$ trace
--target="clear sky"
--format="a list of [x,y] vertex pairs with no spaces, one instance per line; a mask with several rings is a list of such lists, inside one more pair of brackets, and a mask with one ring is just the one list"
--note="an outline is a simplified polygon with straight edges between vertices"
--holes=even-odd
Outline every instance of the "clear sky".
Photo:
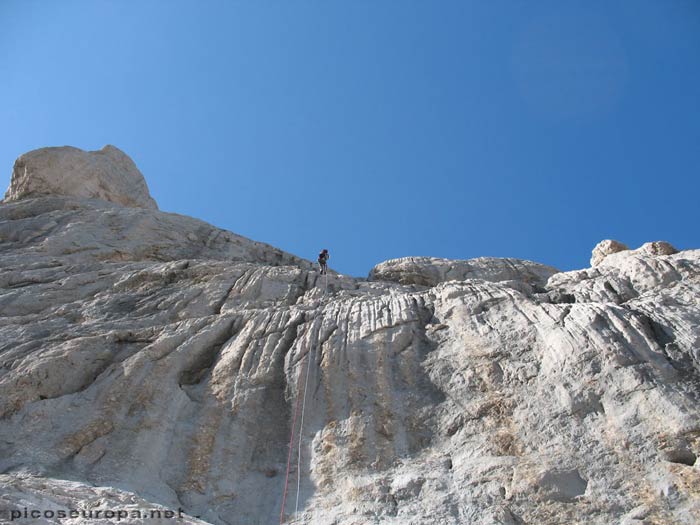
[[566,269],[587,267],[591,249],[601,238],[616,238],[634,248],[649,240],[668,240],[679,248],[700,248],[700,3],[696,0],[545,1],[497,0],[194,1],[155,0],[73,1],[0,0],[0,185],[8,185],[14,159],[21,153],[43,146],[71,145],[89,150],[113,143],[135,159],[162,210],[187,214],[313,260],[322,247],[330,249],[332,269],[362,277],[381,260],[410,254],[454,258],[505,256],[531,259]]

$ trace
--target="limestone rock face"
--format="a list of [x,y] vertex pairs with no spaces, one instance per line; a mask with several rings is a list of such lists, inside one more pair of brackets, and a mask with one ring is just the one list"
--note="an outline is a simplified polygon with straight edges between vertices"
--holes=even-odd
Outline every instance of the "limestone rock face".
[[669,243],[664,241],[655,241],[643,244],[637,251],[645,254],[652,255],[671,255],[679,252],[678,250]]
[[129,207],[157,209],[156,203],[151,197],[145,180],[133,161],[123,152],[114,146],[108,145],[97,151],[85,151],[70,146],[41,148],[22,155],[15,161],[10,186],[5,195],[5,203],[43,195],[59,195],[101,199]]
[[[183,511],[182,523],[279,524],[289,457],[290,478],[284,513],[286,523],[333,525],[368,524],[421,524],[699,523],[700,515],[700,249],[663,255],[627,250],[609,255],[597,267],[564,273],[527,261],[488,259],[464,261],[424,258],[399,259],[376,266],[369,281],[328,273],[328,289],[310,262],[186,217],[73,196],[45,196],[0,205],[0,509],[106,509]],[[79,517],[60,523],[144,523],[136,519],[92,521]],[[35,523],[59,523],[43,517]]]
[[53,196],[28,199],[3,205],[0,210],[0,238],[6,253],[20,260],[38,256],[60,257],[64,261],[83,263],[90,261],[171,261],[185,258],[251,262],[273,264],[297,264],[310,269],[312,264],[271,246],[250,240],[193,218],[149,209],[129,208],[99,200],[88,200],[69,197]]
[[513,281],[534,286],[543,286],[550,276],[558,272],[556,269],[542,264],[516,259],[483,257],[469,260],[454,260],[429,257],[405,257],[386,261],[374,267],[370,272],[369,280],[378,281],[389,281],[404,284],[413,284],[425,286],[434,286],[440,283],[455,280],[477,279],[493,282]]
[[608,255],[629,249],[626,245],[618,241],[608,239],[600,242],[595,246],[592,252],[592,256],[590,262],[591,266],[596,266],[601,263],[604,258]]
[[[0,523],[44,523],[73,525],[86,524],[114,525],[143,523],[197,525],[206,525],[207,522],[195,518],[178,509],[174,510],[145,500],[136,494],[110,487],[96,487],[89,484],[73,481],[36,477],[28,474],[14,475],[0,475],[0,484],[3,488],[0,498]],[[32,517],[31,511],[40,512],[39,517]],[[64,518],[58,513],[64,511]]]

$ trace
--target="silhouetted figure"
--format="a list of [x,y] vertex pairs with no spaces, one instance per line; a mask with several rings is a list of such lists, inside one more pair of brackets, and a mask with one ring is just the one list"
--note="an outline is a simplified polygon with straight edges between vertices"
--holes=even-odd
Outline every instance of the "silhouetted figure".
[[329,253],[327,249],[323,249],[320,253],[318,257],[318,261],[320,268],[320,273],[323,275],[327,274],[327,262],[330,257]]

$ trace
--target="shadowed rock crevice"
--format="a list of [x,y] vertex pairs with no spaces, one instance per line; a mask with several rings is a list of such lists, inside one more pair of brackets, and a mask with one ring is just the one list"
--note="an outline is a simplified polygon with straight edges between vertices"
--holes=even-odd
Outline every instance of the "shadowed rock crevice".
[[694,466],[696,462],[697,458],[696,454],[686,449],[677,449],[679,450],[668,451],[665,453],[667,460],[673,463],[677,463],[682,464],[688,466]]
[[235,321],[233,321],[231,330],[216,338],[214,342],[202,349],[186,368],[180,372],[178,383],[181,387],[195,385],[201,383],[216,361],[223,346],[230,338],[236,335]]

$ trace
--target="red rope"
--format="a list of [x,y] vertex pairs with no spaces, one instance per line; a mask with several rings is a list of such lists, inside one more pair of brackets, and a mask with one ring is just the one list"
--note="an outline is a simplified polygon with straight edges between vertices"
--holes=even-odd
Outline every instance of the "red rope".
[[[285,482],[280,519],[280,525],[284,525],[284,513],[287,493],[292,453],[293,449],[293,443],[294,431],[296,426],[296,422],[299,410],[299,403],[300,399],[299,394],[299,384],[297,390],[297,394],[296,407],[291,430],[290,437],[289,449],[287,465]],[[300,374],[298,381],[299,383],[301,380],[301,376]]]

